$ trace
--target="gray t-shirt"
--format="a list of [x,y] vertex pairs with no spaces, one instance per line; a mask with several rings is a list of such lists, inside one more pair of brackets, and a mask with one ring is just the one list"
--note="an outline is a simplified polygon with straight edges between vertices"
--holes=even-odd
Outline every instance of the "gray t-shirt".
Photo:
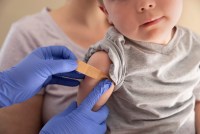
[[[3,70],[15,65],[17,63],[28,54],[32,52],[34,48],[35,49],[39,47],[49,46],[56,45],[62,45],[68,47],[76,55],[78,59],[82,59],[87,51],[87,50],[81,47],[68,38],[64,32],[59,28],[51,17],[48,12],[49,9],[44,9],[39,13],[29,16],[23,18],[13,24],[4,43],[0,53],[0,70]],[[48,120],[53,116],[58,113],[64,110],[69,104],[73,100],[75,100],[77,92],[78,87],[68,87],[55,85],[51,85],[46,88],[43,93],[44,94],[43,113],[43,119],[45,123]]]
[[194,115],[194,110],[195,100],[200,100],[200,42],[200,37],[187,29],[177,26],[175,34],[172,40],[166,45],[161,45],[159,44],[135,41],[128,39],[122,35],[113,27],[109,29],[104,39],[89,49],[89,50],[85,58],[86,63],[91,56],[91,55],[98,51],[106,51],[113,63],[110,67],[109,75],[116,85],[114,92],[107,103],[110,109],[110,112],[108,120],[108,134],[172,134],[176,133],[183,134],[195,134]]

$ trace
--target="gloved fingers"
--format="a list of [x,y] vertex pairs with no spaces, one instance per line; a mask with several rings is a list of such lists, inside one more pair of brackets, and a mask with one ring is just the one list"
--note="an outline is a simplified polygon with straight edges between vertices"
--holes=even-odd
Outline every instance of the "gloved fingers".
[[99,99],[104,93],[106,91],[111,87],[112,83],[110,80],[106,79],[107,80],[103,80],[100,82],[98,84],[93,90],[83,101],[80,105],[79,108],[82,109],[86,109],[91,110],[96,103]]
[[45,47],[41,48],[44,56],[46,57],[44,58],[51,59],[49,58],[54,59],[68,59],[77,60],[76,56],[67,48],[63,46],[48,46],[50,47]]
[[84,79],[85,75],[80,73],[76,71],[71,71],[73,72],[62,73],[56,74],[56,76],[69,77],[69,78],[78,79]]
[[107,117],[108,117],[109,111],[108,107],[105,105],[103,106],[99,109],[99,110],[95,112],[91,111],[87,111],[83,113],[88,116],[86,117],[98,124],[101,124],[106,121]]
[[101,131],[100,134],[105,134],[107,130],[107,127],[106,122],[104,122],[101,124],[101,128],[102,127],[100,131]]
[[77,86],[81,83],[77,80],[75,80],[67,78],[60,77],[54,76],[53,75],[51,81],[48,82],[48,84],[56,84],[66,86],[71,86],[72,87]]
[[66,108],[63,112],[58,115],[60,116],[66,116],[71,113],[71,112],[77,108],[77,104],[74,100],[68,107],[69,108]]
[[106,122],[101,123],[103,124],[98,125],[98,126],[95,130],[95,134],[105,134],[107,130],[107,127]]
[[107,117],[108,119],[109,110],[107,106],[105,105],[101,107],[98,111],[94,112],[94,115],[96,115],[95,118],[94,118],[97,123],[101,124],[106,121]]
[[46,66],[47,67],[43,69],[45,69],[44,71],[48,70],[49,71],[49,75],[54,75],[60,73],[64,73],[73,71],[77,68],[78,64],[77,66],[77,61],[75,60],[45,60],[44,62]]

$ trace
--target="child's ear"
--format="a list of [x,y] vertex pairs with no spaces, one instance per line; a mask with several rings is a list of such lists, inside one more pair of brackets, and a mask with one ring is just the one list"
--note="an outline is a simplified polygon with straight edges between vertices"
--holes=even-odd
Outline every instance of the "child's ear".
[[107,16],[108,13],[104,6],[105,5],[99,5],[100,10],[103,11],[106,16]]
[[103,5],[101,5],[98,7],[102,10],[100,11],[103,11],[107,18],[110,24],[114,24],[112,22],[109,18],[109,14],[106,9]]

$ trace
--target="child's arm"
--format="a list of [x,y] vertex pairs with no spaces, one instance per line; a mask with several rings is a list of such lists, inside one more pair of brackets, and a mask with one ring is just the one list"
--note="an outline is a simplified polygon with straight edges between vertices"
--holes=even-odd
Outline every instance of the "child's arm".
[[200,134],[200,101],[196,101],[195,110],[195,124],[196,126],[195,125],[196,130],[196,134]]
[[[109,68],[111,63],[112,63],[109,58],[107,53],[103,51],[99,51],[92,55],[87,63],[101,70],[108,76],[109,72]],[[82,82],[81,83],[79,87],[79,89],[77,97],[77,100],[78,106],[83,100],[91,91],[97,84],[100,81],[86,76]],[[104,105],[112,93],[114,88],[114,86],[111,86],[111,87],[108,91],[104,93],[94,107],[93,110],[96,111],[103,105]]]

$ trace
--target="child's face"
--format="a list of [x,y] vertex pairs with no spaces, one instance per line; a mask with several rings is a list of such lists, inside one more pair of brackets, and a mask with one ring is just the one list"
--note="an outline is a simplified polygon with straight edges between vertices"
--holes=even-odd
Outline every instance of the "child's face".
[[165,44],[171,39],[173,32],[172,32],[174,27],[177,23],[181,15],[182,9],[182,0],[104,0],[104,11],[108,18],[109,22],[113,24],[121,33],[130,39],[141,41],[158,43]]

